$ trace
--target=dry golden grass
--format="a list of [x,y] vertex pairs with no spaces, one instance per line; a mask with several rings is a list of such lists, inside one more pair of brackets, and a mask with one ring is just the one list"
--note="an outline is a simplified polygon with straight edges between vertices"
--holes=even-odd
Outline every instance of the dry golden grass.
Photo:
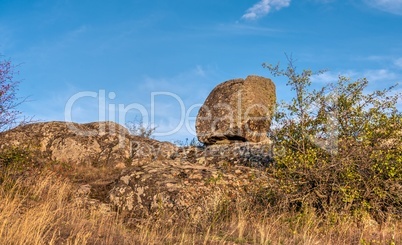
[[2,183],[0,193],[1,204],[0,205],[0,244],[117,244],[124,244],[128,237],[125,233],[125,228],[113,214],[102,213],[101,211],[79,208],[74,198],[74,189],[72,184],[50,172],[46,172],[29,180],[18,179],[16,182],[6,180]]
[[39,174],[22,179],[5,178],[0,185],[0,244],[402,244],[402,221],[388,221],[380,226],[369,218],[361,218],[358,222],[350,217],[339,217],[335,215],[332,219],[324,219],[316,216],[314,212],[273,214],[266,211],[249,210],[251,206],[246,201],[239,200],[237,204],[223,202],[219,199],[214,200],[210,203],[212,211],[196,220],[191,220],[174,213],[166,213],[158,217],[153,217],[143,221],[133,221],[127,216],[113,212],[90,208],[80,205],[77,201],[75,184],[51,171],[45,171]]

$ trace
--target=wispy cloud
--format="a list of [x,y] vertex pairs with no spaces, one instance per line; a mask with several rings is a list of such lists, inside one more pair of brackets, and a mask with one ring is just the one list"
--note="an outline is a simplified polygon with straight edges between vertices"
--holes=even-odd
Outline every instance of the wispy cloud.
[[398,77],[396,73],[387,69],[377,69],[375,70],[368,70],[364,73],[364,77],[366,77],[369,81],[374,82],[383,82],[392,81],[396,79]]
[[282,34],[287,32],[286,30],[276,29],[268,27],[263,27],[245,23],[237,22],[238,23],[220,24],[208,29],[213,30],[214,35],[233,35],[237,36],[237,35],[241,36],[245,35],[250,36],[274,36]]
[[291,0],[261,0],[246,11],[246,12],[242,17],[242,19],[249,20],[254,20],[264,16],[271,12],[273,10],[280,10],[281,8],[288,7],[290,4]]
[[145,75],[141,83],[139,89],[147,91],[167,91],[177,93],[184,94],[198,86],[201,81],[205,82],[204,79],[209,79],[208,77],[215,72],[214,68],[197,65],[190,69],[177,74],[171,77],[157,77]]
[[311,79],[313,83],[325,83],[323,84],[331,83],[335,83],[339,78],[339,76],[351,77],[355,77],[358,75],[357,72],[349,70],[350,71],[339,72],[335,72],[327,71],[323,73],[312,77]]
[[367,4],[382,11],[398,15],[402,15],[402,0],[364,0]]
[[353,58],[357,61],[362,62],[371,62],[376,64],[377,66],[388,67],[388,69],[393,69],[395,73],[396,72],[401,69],[402,69],[402,57],[400,57],[392,55],[370,55],[372,56],[358,57]]
[[352,79],[367,78],[369,82],[376,83],[374,82],[390,83],[394,83],[396,79],[398,79],[399,75],[393,71],[386,69],[372,69],[368,70],[362,71],[347,70],[349,71],[337,72],[339,73],[328,71],[316,76],[312,76],[312,82],[317,83],[332,83],[337,81],[340,75],[351,78]]
[[402,58],[398,58],[400,59],[396,59],[394,63],[397,67],[402,69]]
[[338,74],[331,72],[328,71],[323,73],[312,77],[311,79],[313,83],[324,83],[324,84],[328,83],[332,83],[338,80],[339,74]]
[[317,3],[321,3],[325,4],[334,2],[336,0],[310,0]]

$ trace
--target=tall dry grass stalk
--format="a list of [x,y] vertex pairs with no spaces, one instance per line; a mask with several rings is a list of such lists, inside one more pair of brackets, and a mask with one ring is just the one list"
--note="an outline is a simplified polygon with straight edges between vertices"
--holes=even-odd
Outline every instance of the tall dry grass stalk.
[[334,215],[332,219],[317,217],[313,211],[306,210],[302,213],[271,213],[266,209],[256,209],[246,200],[239,200],[235,203],[226,201],[223,194],[217,195],[215,199],[206,200],[204,205],[208,211],[200,215],[190,218],[182,214],[167,211],[160,216],[130,223],[130,217],[118,214],[112,211],[106,212],[99,209],[85,207],[77,203],[76,188],[74,184],[50,171],[46,171],[32,178],[15,180],[5,179],[0,185],[0,244],[134,244],[335,244],[402,244],[402,222],[390,220],[380,226],[368,217],[357,221],[351,217],[338,217]]

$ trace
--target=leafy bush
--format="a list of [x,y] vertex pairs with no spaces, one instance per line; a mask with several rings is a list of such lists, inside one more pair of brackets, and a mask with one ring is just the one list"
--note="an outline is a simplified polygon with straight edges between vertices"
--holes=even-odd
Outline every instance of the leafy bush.
[[0,183],[2,183],[4,179],[13,179],[15,180],[27,174],[32,171],[33,172],[39,171],[43,164],[39,160],[37,154],[33,151],[28,149],[20,148],[16,148],[11,147],[5,148],[0,150]]
[[278,180],[278,196],[284,197],[285,207],[297,210],[302,210],[313,207],[319,214],[328,215],[335,213],[352,213],[358,217],[368,213],[378,221],[383,221],[391,215],[402,216],[402,116],[396,107],[401,95],[395,92],[395,86],[369,93],[365,91],[369,83],[365,78],[354,81],[346,77],[339,76],[338,81],[327,85],[318,91],[310,89],[312,76],[319,74],[306,69],[298,74],[291,58],[286,69],[281,69],[279,65],[263,64],[274,76],[285,76],[288,80],[287,84],[297,95],[289,102],[279,104],[274,119],[274,125],[271,134],[274,143],[275,167],[270,170]]

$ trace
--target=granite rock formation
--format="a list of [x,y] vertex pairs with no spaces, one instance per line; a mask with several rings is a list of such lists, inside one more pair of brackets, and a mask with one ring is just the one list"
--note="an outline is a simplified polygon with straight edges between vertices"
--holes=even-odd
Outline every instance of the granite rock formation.
[[238,79],[230,80],[220,84],[213,89],[200,109],[196,121],[196,130],[199,141],[207,145],[218,144],[222,144],[234,142],[269,142],[267,135],[276,103],[276,96],[275,85],[270,79],[258,76],[249,76],[245,79]]
[[[167,142],[161,142],[151,139],[130,135],[126,128],[113,122],[98,122],[83,124],[61,122],[32,123],[0,133],[0,153],[12,149],[24,149],[37,154],[35,158],[50,166],[59,164],[63,169],[59,172],[77,184],[77,196],[76,201],[78,205],[103,210],[109,213],[117,210],[128,213],[133,220],[149,217],[165,212],[174,212],[196,218],[207,212],[213,213],[217,200],[225,200],[234,204],[238,198],[252,198],[260,192],[273,187],[273,182],[264,170],[272,163],[271,150],[267,144],[244,142],[224,145],[216,145],[193,147],[179,147]],[[2,166],[0,158],[0,171]]]
[[158,141],[137,136],[130,135],[127,129],[117,123],[111,122],[96,122],[84,124],[65,122],[46,122],[42,123],[33,123],[18,127],[0,134],[0,148],[12,147],[27,148],[39,152],[45,157],[53,161],[66,162],[74,164],[121,167],[129,166],[138,159],[159,159],[168,158],[177,151],[177,147],[171,143]]

